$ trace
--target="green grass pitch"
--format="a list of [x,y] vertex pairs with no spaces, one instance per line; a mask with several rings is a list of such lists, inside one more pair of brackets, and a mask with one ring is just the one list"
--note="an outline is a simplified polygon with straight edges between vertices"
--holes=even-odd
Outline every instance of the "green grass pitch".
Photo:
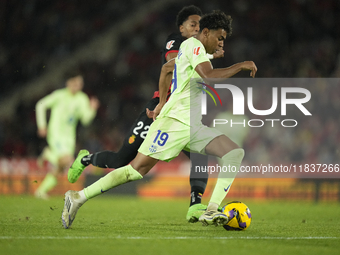
[[249,206],[252,213],[253,220],[248,230],[242,231],[227,231],[220,227],[203,227],[200,223],[190,224],[185,221],[185,217],[188,206],[189,199],[144,199],[133,197],[106,195],[90,200],[79,211],[71,229],[63,229],[60,217],[63,204],[63,197],[53,197],[48,201],[38,200],[29,196],[0,196],[0,254],[126,254],[236,254],[309,254],[339,254],[340,244],[340,205],[336,203],[328,203],[324,202],[317,204],[311,202],[242,200]]

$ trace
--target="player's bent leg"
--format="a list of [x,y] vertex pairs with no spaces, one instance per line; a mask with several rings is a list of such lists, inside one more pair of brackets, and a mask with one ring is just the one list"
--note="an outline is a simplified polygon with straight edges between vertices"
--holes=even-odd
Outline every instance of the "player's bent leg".
[[205,172],[201,171],[202,167],[205,168],[208,164],[208,157],[207,155],[203,155],[201,154],[188,152],[183,150],[182,152],[191,160],[190,182],[191,190],[191,197],[190,206],[201,203],[201,199],[205,191],[208,180],[208,172],[204,171]]
[[56,186],[58,182],[57,178],[58,172],[58,160],[59,156],[57,152],[49,147],[50,146],[46,146],[43,151],[42,155],[43,159],[48,161],[52,166],[49,172],[45,177],[38,188],[35,192],[35,197],[38,198],[47,200],[49,198],[48,193],[50,191]]
[[87,199],[90,199],[95,197],[103,193],[104,193],[113,188],[123,184],[129,182],[141,179],[144,177],[130,165],[126,166],[122,167],[112,171],[94,183],[87,187],[83,190],[85,195]]
[[191,153],[183,150],[182,152],[191,160],[190,184],[191,188],[190,197],[190,205],[186,216],[186,220],[190,223],[194,223],[198,221],[199,217],[203,214],[207,207],[206,205],[202,205],[201,202],[202,197],[205,191],[208,179],[208,173],[206,172],[197,171],[197,168],[201,169],[201,167],[206,167],[208,163],[208,156],[196,153]]
[[135,160],[131,164],[117,169],[112,171],[91,185],[84,189],[84,193],[87,199],[90,199],[115,187],[125,183],[137,180],[142,179],[145,174],[156,164],[158,160],[144,155],[140,153],[138,153]]
[[135,167],[140,171],[138,171],[131,166],[133,165],[128,165],[117,169],[109,173],[99,180],[81,191],[78,192],[74,191],[70,191],[66,192],[65,196],[65,200],[64,207],[62,214],[62,219],[64,228],[69,228],[72,224],[75,218],[76,214],[78,210],[87,200],[107,191],[115,187],[128,182],[138,180],[144,177],[138,172],[145,174],[156,164],[158,160],[144,155],[140,153],[140,155],[136,157],[136,161],[134,161]]
[[[125,144],[123,144],[122,148],[117,152],[109,151],[105,151],[97,152],[88,156],[83,158],[82,163],[86,165],[92,164],[93,165],[97,167],[104,168],[112,168],[116,169],[120,167],[124,166],[128,164],[135,158],[137,153],[137,149],[132,149],[132,150]],[[88,158],[88,162],[84,161]]]
[[89,155],[89,151],[85,150],[80,150],[76,158],[71,166],[68,171],[68,178],[69,182],[74,183],[78,180],[81,174],[85,168],[86,166],[81,163],[81,160],[84,156]]
[[131,166],[143,176],[147,174],[152,168],[159,160],[143,154],[139,152],[135,158],[131,163]]
[[240,167],[242,160],[244,156],[244,150],[240,148],[226,136],[222,135],[215,138],[207,145],[205,149],[207,154],[214,155],[222,158],[223,165],[228,167],[228,169],[235,169],[235,171],[230,173],[226,172],[220,172],[212,195],[208,206],[207,210],[217,210],[219,205],[223,200],[229,191],[232,183]]
[[83,165],[87,166],[91,164],[98,167],[105,168],[112,168],[116,169],[124,166],[130,163],[136,156],[139,148],[143,142],[145,138],[146,133],[153,121],[146,115],[145,108],[154,109],[159,102],[159,98],[153,98],[152,101],[151,99],[135,121],[128,132],[124,140],[123,145],[118,152],[108,151],[103,151],[90,154],[84,157],[81,161]]
[[141,179],[142,177],[138,172],[131,167],[131,164],[113,171],[103,177],[96,182],[84,189],[78,192],[76,191],[69,191],[65,193],[65,198],[64,207],[62,213],[62,220],[64,228],[69,228],[72,224],[79,209],[87,200],[105,192],[112,188],[130,181]]
[[41,154],[38,156],[37,161],[37,166],[40,168],[42,168],[45,160],[48,160],[49,156],[48,158],[48,154],[52,153],[51,152],[49,147],[48,146],[44,147],[44,148]]
[[209,155],[216,156],[221,158],[225,155],[232,150],[239,148],[239,146],[231,140],[231,139],[224,135],[223,135],[216,137],[212,140],[206,145],[205,150],[206,154]]
[[57,178],[54,174],[50,173],[47,173],[47,174],[42,182],[38,188],[35,192],[35,194],[34,194],[36,198],[47,200],[49,199],[48,192],[54,188],[57,184],[58,183]]
[[240,167],[242,160],[244,156],[244,150],[240,148],[231,151],[222,157],[222,159],[223,165],[230,166],[230,169],[235,169],[235,172],[220,172],[213,192],[208,206],[208,209],[217,209],[217,206],[220,205],[223,200],[228,193],[236,175]]
[[154,119],[149,119],[146,113],[146,108],[153,110],[159,102],[159,98],[153,98],[148,102],[130,128],[123,142],[123,145],[118,152],[105,151],[93,154],[91,158],[91,163],[95,166],[105,168],[105,167],[117,169],[128,164],[137,156],[138,150],[142,143],[143,143],[147,133]]

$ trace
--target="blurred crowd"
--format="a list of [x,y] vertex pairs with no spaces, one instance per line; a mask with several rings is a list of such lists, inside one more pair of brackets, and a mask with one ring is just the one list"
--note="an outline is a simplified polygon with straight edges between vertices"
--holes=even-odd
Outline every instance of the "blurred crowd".
[[[278,87],[278,105],[277,109],[273,114],[265,116],[254,115],[248,111],[247,114],[250,119],[261,119],[265,124],[259,128],[252,128],[245,142],[245,146],[247,149],[247,162],[251,164],[288,164],[292,163],[315,164],[334,164],[339,162],[340,150],[339,152],[340,133],[338,129],[340,122],[339,118],[337,117],[340,110],[340,104],[338,98],[340,94],[340,79],[328,79],[324,78],[318,79],[267,79],[262,81],[262,85],[257,83],[253,85],[254,92],[253,99],[253,104],[256,109],[270,109],[272,105],[272,87]],[[302,110],[293,104],[286,105],[286,115],[282,114],[282,109],[281,88],[286,88],[291,87],[295,87],[307,89],[311,93],[311,98],[308,102],[301,104]],[[307,97],[304,93],[287,93],[286,97],[290,99],[297,98],[301,99]],[[258,126],[262,124],[258,121],[254,121],[251,125]],[[266,100],[263,100],[263,95],[266,95]],[[306,110],[305,114],[301,111]],[[272,119],[276,121],[267,121]]]
[[[199,0],[194,3],[202,9],[203,13],[219,9],[233,17],[233,34],[224,42],[225,58],[211,61],[215,67],[223,67],[246,60],[253,60],[258,68],[257,76],[262,78],[333,77],[340,75],[338,64],[340,48],[340,3],[336,0],[323,1],[319,0],[299,0],[277,1],[266,0],[254,1],[247,0],[227,1],[212,0],[208,1]],[[0,2],[0,14],[6,22],[0,22],[0,86],[3,96],[12,89],[19,89],[20,86],[43,73],[45,60],[57,57],[61,61],[73,51],[118,21],[127,18],[130,12],[146,1],[131,0],[125,1],[114,1],[100,0],[95,2],[73,1],[23,1],[14,0]],[[160,53],[168,34],[177,31],[175,20],[177,12],[185,5],[193,4],[189,1],[165,5],[161,11],[149,14],[147,18],[119,38],[118,54],[106,62],[82,62],[79,67],[84,73],[85,81],[85,92],[90,96],[97,96],[101,105],[94,123],[88,128],[79,127],[78,138],[78,148],[88,148],[91,152],[102,150],[117,150],[120,146],[127,130],[156,90],[161,66]],[[252,131],[245,145],[246,151],[252,151],[246,158],[249,163],[289,161],[300,162],[308,160],[331,162],[340,157],[336,147],[340,140],[340,135],[337,129],[340,123],[335,117],[340,107],[337,98],[340,92],[335,86],[332,90],[322,87],[312,91],[312,96],[319,96],[314,107],[315,116],[299,123],[299,130],[292,135],[293,129],[284,135],[296,138],[293,144],[286,141],[279,128],[266,132]],[[18,104],[16,114],[12,119],[0,120],[0,156],[30,156],[35,157],[42,151],[45,141],[37,138],[34,107],[39,98],[52,91],[47,91],[43,95],[28,102]],[[236,77],[248,77],[249,73],[242,72]]]
[[137,0],[117,1],[99,0],[95,2],[86,2],[78,0],[69,1],[61,0],[36,0],[24,1],[16,0],[0,1],[0,15],[1,19],[0,26],[0,87],[3,92],[16,88],[33,78],[44,73],[46,63],[52,58],[57,58],[61,60],[82,44],[85,43],[103,31],[115,22],[125,17],[125,13],[136,10],[138,5],[134,4],[142,2]]

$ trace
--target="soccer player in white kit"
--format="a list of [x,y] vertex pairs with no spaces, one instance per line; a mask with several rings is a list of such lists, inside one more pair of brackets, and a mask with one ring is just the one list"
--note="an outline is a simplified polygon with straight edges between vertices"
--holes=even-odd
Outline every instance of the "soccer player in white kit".
[[[66,191],[62,220],[64,228],[69,228],[73,222],[79,208],[88,200],[108,190],[124,183],[140,179],[160,160],[169,161],[177,156],[182,149],[215,156],[222,158],[224,164],[239,168],[245,152],[218,130],[204,126],[198,118],[190,122],[191,108],[195,108],[200,116],[200,107],[195,107],[195,102],[198,103],[201,97],[201,92],[198,88],[195,94],[190,92],[190,79],[195,78],[228,78],[243,70],[250,70],[253,78],[257,70],[255,64],[251,61],[239,63],[227,68],[213,69],[208,57],[207,53],[211,54],[223,47],[223,42],[231,32],[231,18],[222,12],[218,11],[203,16],[200,22],[200,31],[196,38],[190,38],[182,43],[175,61],[175,67],[172,78],[172,94],[166,103],[166,97],[168,85],[169,70],[173,70],[173,61],[169,62],[163,66],[160,81],[160,102],[153,111],[156,119],[151,126],[147,135],[139,150],[139,152],[131,164],[114,170],[93,184],[80,191]],[[205,225],[224,225],[230,218],[217,210],[225,195],[224,188],[229,185],[225,182],[226,178],[219,178],[217,182],[206,212],[198,219]],[[78,177],[85,167],[81,167],[77,169],[73,168],[69,174]]]

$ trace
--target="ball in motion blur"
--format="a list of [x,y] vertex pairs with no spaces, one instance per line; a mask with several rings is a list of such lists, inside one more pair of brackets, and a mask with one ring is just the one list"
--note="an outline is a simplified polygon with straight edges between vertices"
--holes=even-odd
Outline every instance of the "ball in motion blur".
[[244,230],[248,228],[251,222],[252,217],[251,214],[250,209],[243,203],[239,201],[233,201],[226,204],[226,205],[222,207],[222,212],[231,218],[231,219],[227,224],[222,226],[227,230]]

